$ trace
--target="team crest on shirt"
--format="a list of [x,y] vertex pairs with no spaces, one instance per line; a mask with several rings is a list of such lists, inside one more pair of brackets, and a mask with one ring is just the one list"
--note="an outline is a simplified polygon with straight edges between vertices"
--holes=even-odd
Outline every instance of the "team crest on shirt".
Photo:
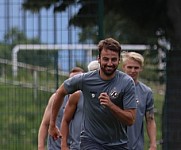
[[95,98],[96,97],[96,93],[98,92],[91,91],[90,90],[91,98]]
[[109,96],[112,98],[110,99],[114,99],[118,98],[119,94],[116,89],[115,87],[112,91],[111,89],[111,93],[110,91]]

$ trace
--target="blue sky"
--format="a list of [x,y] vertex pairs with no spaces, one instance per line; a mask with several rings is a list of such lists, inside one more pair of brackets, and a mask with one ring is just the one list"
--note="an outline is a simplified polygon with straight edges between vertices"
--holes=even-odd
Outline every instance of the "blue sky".
[[[52,44],[56,43],[59,44],[78,43],[78,34],[80,31],[78,28],[72,27],[68,30],[68,16],[70,16],[78,10],[78,7],[71,7],[69,12],[67,9],[65,12],[56,14],[56,25],[54,25],[54,19],[53,8],[48,9],[50,10],[42,9],[40,12],[41,19],[39,19],[39,15],[37,14],[32,13],[29,11],[25,12],[24,13],[21,5],[23,1],[24,0],[0,0],[0,41],[2,41],[4,36],[7,31],[13,27],[18,27],[18,28],[26,33],[27,37],[31,38],[36,37],[40,37],[42,43],[48,44]],[[65,71],[68,67],[68,65],[66,62],[68,62],[68,59],[65,59],[68,57],[68,53],[69,52],[65,51],[62,53],[59,52],[59,64]],[[72,54],[75,55],[74,59],[79,57],[79,60],[83,58],[81,51]],[[74,60],[72,65],[74,65],[76,60]],[[64,63],[62,66],[61,62],[65,62]],[[42,30],[39,30],[39,26],[40,28]],[[72,13],[67,13],[70,12]]]
[[[34,14],[28,11],[24,13],[27,19],[23,19],[23,12],[21,4],[23,0],[13,0],[9,1],[9,5],[6,4],[8,4],[8,0],[1,0],[0,3],[0,23],[1,21],[0,28],[0,40],[4,39],[3,38],[4,33],[9,29],[7,28],[17,27],[23,30],[24,26],[23,20],[24,22],[25,20],[25,29],[28,37],[33,37],[38,36],[39,32],[38,31],[39,21],[39,16],[38,14]],[[56,14],[56,25],[55,27],[54,24],[53,8],[48,9],[50,10],[42,9],[40,13],[41,19],[41,29],[42,31],[40,36],[42,40],[42,42],[47,43],[53,43],[57,41],[57,43],[67,43],[69,39],[70,40],[74,43],[75,43],[79,40],[78,39],[77,35],[80,30],[77,29],[72,27],[69,31],[73,31],[71,33],[71,39],[69,38],[68,40],[68,11],[66,10],[65,12]],[[71,13],[73,13],[76,11],[75,7],[71,9]],[[54,30],[56,26],[56,32],[54,33]],[[54,34],[56,34],[56,38],[54,38]]]

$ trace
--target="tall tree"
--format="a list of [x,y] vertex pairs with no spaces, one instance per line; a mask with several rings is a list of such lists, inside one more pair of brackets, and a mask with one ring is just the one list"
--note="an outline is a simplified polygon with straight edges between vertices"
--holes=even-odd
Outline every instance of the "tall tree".
[[[103,25],[104,29],[105,37],[112,36],[121,41],[121,43],[155,43],[157,39],[156,34],[157,30],[161,28],[165,31],[167,31],[168,22],[168,18],[166,14],[166,4],[164,0],[155,0],[151,1],[137,0],[131,1],[133,0],[113,0],[115,1],[109,0],[104,0],[104,12]],[[84,37],[85,40],[80,42],[90,41],[90,37],[86,35],[91,35],[93,42],[98,43],[96,38],[99,28],[97,27],[99,20],[99,6],[98,8],[99,1],[95,0],[66,0],[58,1],[58,0],[42,2],[42,0],[28,0],[23,3],[23,8],[27,10],[34,11],[32,12],[38,11],[42,8],[47,8],[54,7],[54,11],[58,11],[60,12],[65,11],[68,7],[72,5],[76,5],[81,6],[77,13],[75,13],[69,21],[69,25],[73,25],[79,27],[84,31],[91,33],[82,32],[80,36]],[[163,32],[165,33],[165,37],[167,36],[167,32]],[[90,30],[93,29],[94,33]],[[97,32],[95,32],[96,28]]]

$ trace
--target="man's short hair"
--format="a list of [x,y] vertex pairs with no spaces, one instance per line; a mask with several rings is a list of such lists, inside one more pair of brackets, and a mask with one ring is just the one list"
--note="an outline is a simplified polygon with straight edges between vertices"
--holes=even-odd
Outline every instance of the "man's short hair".
[[73,70],[70,71],[70,73],[81,72],[83,73],[85,71],[81,68],[79,67],[75,67],[71,69]]
[[144,59],[142,55],[136,52],[122,52],[121,56],[122,54],[122,61],[124,65],[127,61],[127,60],[131,59],[139,63],[142,68],[144,65]]
[[103,49],[107,49],[115,52],[118,53],[118,54],[120,58],[121,48],[120,43],[114,39],[112,38],[107,38],[103,40],[101,40],[98,44],[98,48],[99,56],[100,58],[101,52]]
[[98,61],[96,60],[92,61],[88,64],[87,68],[88,66],[88,71],[91,71],[99,69],[100,65]]

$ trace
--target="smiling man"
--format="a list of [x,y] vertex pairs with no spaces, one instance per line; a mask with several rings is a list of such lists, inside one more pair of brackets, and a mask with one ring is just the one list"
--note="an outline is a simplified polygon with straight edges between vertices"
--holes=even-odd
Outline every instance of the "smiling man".
[[100,64],[100,69],[96,70],[96,71],[84,73],[80,75],[77,75],[65,81],[59,88],[56,93],[56,95],[52,109],[52,114],[49,128],[49,132],[55,140],[61,135],[58,129],[55,124],[57,115],[59,108],[63,102],[63,99],[65,95],[72,93],[78,90],[82,91],[84,98],[84,103],[83,108],[84,116],[83,129],[81,133],[81,141],[80,148],[86,150],[114,150],[112,149],[121,150],[127,150],[128,148],[127,144],[128,140],[126,131],[127,127],[133,124],[135,120],[136,109],[135,90],[135,85],[133,79],[129,76],[122,72],[117,70],[120,60],[121,47],[119,42],[111,38],[109,38],[100,41],[98,45],[98,53],[99,51],[98,61]]
[[134,124],[128,128],[129,150],[143,150],[144,148],[144,123],[143,121],[145,116],[147,133],[150,141],[150,146],[149,150],[156,150],[156,125],[154,117],[154,103],[152,90],[148,86],[143,83],[139,81],[139,75],[140,73],[143,69],[144,63],[144,59],[142,55],[138,53],[134,52],[124,52],[126,53],[122,53],[123,71],[133,78],[134,81],[136,86],[136,95],[137,107],[136,120]]

